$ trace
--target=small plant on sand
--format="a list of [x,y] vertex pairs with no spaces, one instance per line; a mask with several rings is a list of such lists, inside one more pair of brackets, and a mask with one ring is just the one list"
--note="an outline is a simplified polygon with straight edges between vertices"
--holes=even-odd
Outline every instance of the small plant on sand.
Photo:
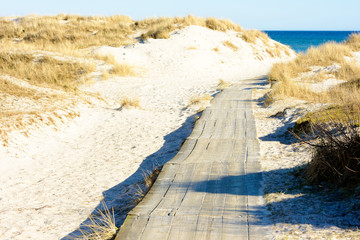
[[313,157],[306,171],[306,176],[309,181],[313,183],[328,182],[344,186],[355,186],[360,184],[360,130],[359,132],[360,115],[359,108],[355,111],[349,109],[350,113],[346,115],[348,119],[344,120],[344,116],[339,116],[338,118],[328,117],[329,120],[325,123],[315,122],[311,122],[312,130],[317,135],[317,139],[309,144],[315,147]]
[[81,236],[74,237],[74,239],[79,240],[107,240],[112,239],[116,234],[117,228],[115,224],[114,210],[110,211],[104,202],[101,203],[103,210],[99,210],[94,214],[89,217],[90,224],[85,224],[80,228]]
[[110,72],[110,74],[121,76],[135,76],[134,67],[131,66],[127,64],[121,64],[116,61],[113,55],[106,55],[96,54],[94,57],[105,62],[110,65],[112,65],[112,69],[108,72]]
[[223,44],[225,46],[233,50],[233,51],[237,51],[238,49],[238,47],[234,45],[234,44],[229,41],[224,41]]
[[151,188],[155,182],[159,174],[161,169],[159,167],[155,167],[153,171],[142,171],[143,182],[139,184],[136,184],[135,195],[137,196],[135,199],[135,204],[139,203],[145,196],[147,193]]
[[119,109],[125,108],[129,109],[131,108],[135,108],[142,109],[140,105],[140,101],[139,99],[135,97],[130,97],[126,96],[124,97],[123,97],[120,104],[120,108]]
[[135,74],[132,66],[131,66],[127,64],[115,64],[111,70],[110,73],[116,75],[125,77],[126,76],[135,76]]
[[199,104],[205,102],[209,102],[213,97],[211,95],[208,94],[202,95],[193,96],[190,100],[190,102],[189,106]]
[[207,104],[211,101],[213,97],[211,95],[207,94],[203,95],[198,95],[191,97],[189,104],[184,108],[190,108],[188,107],[195,106],[197,108],[197,112],[199,112],[203,111],[206,107]]
[[212,49],[213,51],[218,52],[219,52],[219,48],[217,47],[216,47]]

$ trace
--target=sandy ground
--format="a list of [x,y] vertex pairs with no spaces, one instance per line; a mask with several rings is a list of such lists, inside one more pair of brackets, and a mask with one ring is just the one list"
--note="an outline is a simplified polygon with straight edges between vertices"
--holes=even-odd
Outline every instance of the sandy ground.
[[[102,199],[109,208],[114,208],[116,212],[116,221],[119,226],[123,220],[126,213],[138,197],[136,193],[136,185],[141,183],[145,175],[174,156],[185,138],[190,134],[199,109],[207,104],[206,102],[187,108],[191,98],[198,95],[215,94],[220,79],[231,82],[266,74],[273,63],[281,59],[270,57],[261,41],[255,45],[246,43],[233,32],[222,33],[196,26],[191,26],[173,33],[170,39],[162,40],[151,39],[143,44],[136,44],[121,48],[102,47],[94,50],[92,54],[111,54],[119,63],[127,63],[136,67],[140,75],[130,78],[114,77],[107,80],[97,79],[94,84],[83,86],[84,91],[100,93],[109,103],[96,103],[92,106],[78,105],[80,116],[72,121],[57,127],[57,131],[50,127],[42,127],[31,132],[30,138],[14,132],[10,137],[9,147],[0,147],[0,181],[0,239],[57,239],[64,238],[77,229],[99,205]],[[136,98],[140,101],[141,109],[119,109],[119,101],[125,96]],[[222,44],[228,40],[238,47],[237,52]],[[283,53],[282,60],[290,58]]]
[[[259,100],[259,104],[255,105],[254,112],[256,121],[258,137],[260,141],[261,157],[261,162],[263,170],[265,199],[269,210],[269,218],[273,223],[273,239],[359,239],[360,233],[357,229],[360,223],[360,217],[358,213],[360,202],[359,194],[351,195],[343,190],[334,190],[329,186],[318,186],[308,185],[298,172],[311,160],[312,149],[308,144],[300,143],[287,131],[289,127],[293,127],[295,121],[307,113],[325,107],[319,104],[312,104],[296,99],[277,100],[267,108],[260,103],[265,93],[269,90],[270,86],[263,82],[254,92],[254,98]],[[329,81],[327,86],[326,81],[322,84],[325,91],[333,82]],[[313,91],[318,91],[317,85],[314,85]]]

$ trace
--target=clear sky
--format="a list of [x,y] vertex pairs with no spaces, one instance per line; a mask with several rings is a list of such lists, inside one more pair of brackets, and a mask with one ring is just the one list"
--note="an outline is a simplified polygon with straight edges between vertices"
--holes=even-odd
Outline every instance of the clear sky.
[[30,14],[49,15],[54,15],[60,13],[65,13],[85,15],[112,15],[116,14],[127,15],[136,20],[148,17],[161,16],[184,16],[190,14],[203,17],[211,16],[230,19],[248,29],[254,28],[264,30],[360,30],[360,0],[216,0],[181,0],[177,1],[165,0],[102,0],[98,1],[86,0],[0,0],[0,16],[22,16]]

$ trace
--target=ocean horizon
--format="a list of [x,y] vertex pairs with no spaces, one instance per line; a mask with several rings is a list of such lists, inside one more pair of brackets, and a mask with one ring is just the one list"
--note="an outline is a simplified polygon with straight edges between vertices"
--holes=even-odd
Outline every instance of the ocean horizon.
[[302,52],[306,52],[306,50],[313,46],[315,47],[330,41],[333,41],[339,43],[344,41],[353,33],[359,33],[360,31],[327,31],[305,30],[262,30],[271,38],[281,43],[289,46],[298,53]]

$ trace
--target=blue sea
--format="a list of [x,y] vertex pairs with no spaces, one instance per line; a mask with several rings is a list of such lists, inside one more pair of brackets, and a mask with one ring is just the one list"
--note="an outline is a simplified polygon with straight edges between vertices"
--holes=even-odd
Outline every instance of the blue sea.
[[300,52],[305,52],[309,47],[313,46],[317,46],[329,41],[342,42],[348,38],[351,33],[360,33],[357,31],[265,31],[269,37],[283,44],[288,45],[294,50],[299,53]]

